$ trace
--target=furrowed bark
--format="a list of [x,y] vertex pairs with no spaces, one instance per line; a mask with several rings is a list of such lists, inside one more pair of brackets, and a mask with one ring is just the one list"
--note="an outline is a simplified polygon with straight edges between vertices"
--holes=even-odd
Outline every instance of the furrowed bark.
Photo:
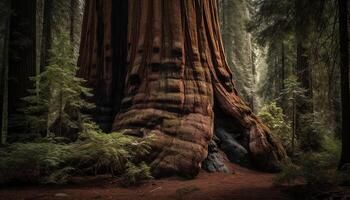
[[[284,149],[272,136],[269,131],[238,96],[232,78],[232,74],[226,62],[221,38],[216,1],[174,0],[162,0],[144,1],[131,0],[122,2],[128,2],[127,33],[127,62],[113,62],[111,69],[118,71],[108,77],[113,80],[109,87],[99,87],[99,84],[107,84],[109,80],[97,75],[112,71],[106,71],[104,57],[99,55],[101,44],[113,44],[111,49],[115,51],[124,43],[109,43],[110,35],[106,35],[101,39],[98,35],[102,29],[106,32],[106,26],[110,27],[110,12],[116,14],[118,7],[109,11],[111,1],[103,1],[102,5],[98,5],[101,1],[89,1],[85,15],[80,61],[80,70],[78,75],[85,78],[98,94],[102,91],[110,96],[117,95],[122,100],[113,124],[113,130],[138,137],[143,137],[149,134],[156,134],[156,139],[152,144],[153,149],[151,154],[147,159],[150,163],[154,176],[180,175],[193,177],[200,171],[202,161],[207,157],[208,142],[212,139],[214,132],[214,118],[218,113],[213,112],[215,107],[227,116],[227,121],[238,124],[242,129],[242,133],[248,141],[245,147],[249,150],[252,161],[258,167],[265,170],[276,170],[287,158]],[[114,81],[124,81],[124,91],[119,90]],[[104,24],[103,28],[98,29],[100,23],[99,12],[106,14],[102,17]],[[114,58],[121,58],[125,55],[121,53],[116,55],[112,54]],[[117,19],[126,20],[125,16],[118,15]],[[98,37],[106,43],[97,43]],[[125,79],[120,75],[125,69]],[[115,40],[124,39],[121,34]],[[123,23],[118,26],[126,25]]]

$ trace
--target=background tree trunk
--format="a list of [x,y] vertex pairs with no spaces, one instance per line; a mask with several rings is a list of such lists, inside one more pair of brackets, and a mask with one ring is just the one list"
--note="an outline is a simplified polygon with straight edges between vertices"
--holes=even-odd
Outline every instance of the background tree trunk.
[[8,81],[9,65],[8,61],[9,47],[9,37],[10,19],[10,15],[11,1],[7,0],[2,5],[4,10],[6,11],[1,14],[4,14],[0,24],[5,26],[4,27],[0,27],[4,31],[0,33],[2,37],[0,38],[2,46],[1,47],[1,57],[0,80],[0,100],[1,104],[0,105],[2,109],[1,114],[0,127],[1,133],[0,145],[6,144],[7,140],[8,130]]
[[[113,123],[113,130],[118,131],[124,130],[125,134],[141,137],[150,134],[156,135],[156,140],[152,143],[153,151],[148,158],[155,176],[170,175],[175,174],[189,176],[195,176],[199,171],[202,161],[206,158],[208,145],[214,134],[214,113],[217,124],[222,120],[226,120],[227,124],[237,124],[233,129],[239,131],[241,145],[248,149],[252,162],[258,167],[265,170],[276,170],[282,162],[286,160],[286,155],[282,146],[272,136],[269,131],[237,95],[232,78],[232,73],[226,62],[219,26],[218,10],[216,1],[174,0],[159,0],[149,1],[125,0],[116,2],[108,1],[88,1],[85,14],[82,38],[81,53],[79,60],[80,69],[78,75],[88,80],[89,85],[94,87],[97,105],[103,105],[105,99],[111,102],[119,111]],[[125,81],[124,94],[118,84]],[[125,56],[125,44],[127,40],[127,56]],[[128,11],[127,19],[124,11]],[[126,23],[129,27],[124,30]],[[111,73],[114,68],[117,72]],[[129,9],[124,9],[127,4]]]
[[348,14],[348,4],[347,0],[339,0],[339,23],[340,39],[341,61],[341,91],[342,113],[342,150],[340,164],[340,168],[346,164],[350,164],[350,123],[349,125],[350,119],[350,113],[349,82],[349,45]]
[[[12,0],[12,10],[9,41],[9,90],[9,117],[12,118],[16,115],[20,106],[23,102],[21,98],[27,95],[27,89],[28,89],[35,85],[30,81],[29,77],[36,75],[36,4],[36,0],[28,0],[24,1],[20,0]],[[10,125],[12,128],[14,124],[10,123],[15,121],[13,119],[9,121]],[[12,131],[16,133],[16,130]]]
[[41,48],[40,65],[40,70],[43,71],[45,67],[49,65],[50,53],[51,45],[53,37],[52,33],[53,19],[53,11],[54,1],[52,0],[45,0],[44,3],[44,7],[43,24]]
[[308,1],[300,0],[295,0],[296,20],[296,42],[297,52],[296,75],[301,83],[301,87],[305,89],[306,91],[305,95],[307,99],[297,99],[297,110],[296,129],[297,133],[300,133],[303,126],[303,122],[302,115],[313,113],[313,107],[312,100],[313,96],[312,81],[312,67],[310,62],[311,56],[310,57],[311,49],[311,31],[314,30],[314,26],[315,24],[313,20],[312,10],[316,4],[315,0]]
[[123,91],[125,75],[127,44],[127,16],[128,4],[127,0],[117,1],[108,0],[104,1],[94,1],[86,1],[85,13],[84,14],[81,40],[80,53],[78,61],[80,68],[78,72],[78,76],[83,77],[88,81],[88,85],[93,88],[95,92],[95,96],[93,100],[96,104],[96,109],[94,115],[96,122],[100,124],[101,128],[106,131],[110,131],[116,113],[119,111],[123,95]]
[[222,35],[226,58],[229,66],[233,73],[233,77],[236,82],[236,88],[242,99],[250,103],[250,106],[253,106],[251,102],[253,102],[253,95],[251,92],[254,86],[254,78],[252,72],[253,63],[252,56],[252,52],[251,35],[246,29],[246,23],[250,18],[249,8],[248,1],[242,0],[222,0],[221,16],[224,23],[221,24]]

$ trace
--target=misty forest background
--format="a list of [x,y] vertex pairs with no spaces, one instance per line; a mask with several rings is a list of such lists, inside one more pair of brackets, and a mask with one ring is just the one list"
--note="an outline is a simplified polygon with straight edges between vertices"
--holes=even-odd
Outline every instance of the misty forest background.
[[[11,0],[1,0],[0,5],[0,66],[1,144],[4,151],[0,151],[0,173],[5,181],[33,177],[41,182],[63,182],[79,168],[79,173],[90,173],[108,172],[115,174],[122,174],[128,184],[151,177],[148,166],[134,158],[148,151],[147,141],[140,141],[136,153],[130,143],[131,138],[114,134],[104,134],[89,118],[84,111],[95,106],[83,98],[91,95],[91,90],[84,86],[84,80],[75,77],[79,52],[84,4],[84,0]],[[282,182],[300,176],[306,176],[309,183],[333,181],[334,174],[327,172],[338,167],[341,154],[342,124],[342,108],[341,85],[349,91],[349,82],[341,82],[341,64],[340,17],[338,1],[329,0],[218,0],[222,36],[228,63],[233,73],[233,78],[240,95],[244,100],[281,141],[294,165],[286,166],[279,177]],[[26,168],[20,176],[14,172],[21,168]],[[95,158],[102,155],[107,159],[102,161]],[[106,140],[111,142],[111,146],[103,146]],[[45,166],[43,170],[37,167],[38,163]],[[68,159],[70,164],[64,164]],[[120,152],[116,157],[115,151]],[[20,31],[10,32],[14,29]]]

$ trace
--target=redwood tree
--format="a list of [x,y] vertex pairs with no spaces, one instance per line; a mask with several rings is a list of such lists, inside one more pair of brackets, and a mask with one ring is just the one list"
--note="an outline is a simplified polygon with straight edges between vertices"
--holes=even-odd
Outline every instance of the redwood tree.
[[232,74],[225,58],[219,24],[217,1],[195,0],[123,0],[119,1],[105,0],[92,0],[87,2],[83,25],[82,39],[79,63],[80,68],[78,75],[86,79],[88,83],[95,91],[95,101],[97,105],[96,120],[108,126],[109,117],[116,115],[113,121],[112,130],[117,131],[125,130],[124,133],[138,137],[143,137],[152,133],[157,137],[152,146],[152,154],[147,158],[155,176],[175,174],[189,176],[194,176],[199,172],[202,162],[207,156],[208,143],[212,139],[214,132],[214,124],[233,124],[235,131],[243,137],[239,141],[249,152],[252,162],[258,167],[265,170],[277,170],[282,162],[286,161],[286,155],[282,146],[272,136],[269,131],[238,96],[232,78]]

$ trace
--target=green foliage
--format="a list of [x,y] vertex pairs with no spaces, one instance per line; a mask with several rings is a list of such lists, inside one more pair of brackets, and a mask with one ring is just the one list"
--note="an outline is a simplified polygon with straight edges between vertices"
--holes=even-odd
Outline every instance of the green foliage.
[[123,173],[128,167],[128,165],[135,164],[139,164],[139,158],[148,154],[150,149],[149,143],[152,139],[151,136],[144,139],[129,136],[119,133],[115,133],[105,134],[93,124],[84,124],[85,127],[83,132],[81,133],[80,140],[72,146],[74,148],[72,157],[78,168],[84,172],[92,172],[96,173],[101,172],[108,172],[113,175]]
[[291,152],[292,144],[292,131],[291,126],[289,121],[287,121],[285,116],[283,113],[283,109],[277,106],[276,102],[270,102],[272,103],[264,105],[258,115],[263,122],[270,128],[273,134],[279,138],[285,148],[287,152]]
[[[38,85],[37,89],[29,91],[31,95],[22,99],[28,104],[23,110],[25,117],[25,122],[28,123],[29,130],[35,131],[37,133],[49,133],[50,126],[56,121],[62,125],[63,122],[66,128],[77,129],[80,125],[81,115],[80,110],[83,108],[90,108],[94,106],[83,99],[82,96],[91,96],[91,90],[83,86],[85,82],[83,79],[76,77],[77,66],[76,65],[74,59],[72,46],[70,45],[68,37],[66,33],[61,33],[54,40],[51,53],[50,65],[46,67],[44,72],[35,77],[32,78]],[[56,135],[62,135],[62,131],[60,129]]]
[[322,146],[325,141],[326,137],[331,135],[333,134],[329,131],[329,127],[328,127],[324,124],[328,124],[326,122],[322,121],[322,115],[324,114],[318,113],[312,113],[310,114],[306,114],[301,116],[300,125],[301,129],[299,133],[298,132],[299,144],[300,149],[306,152],[309,151],[318,151],[322,150]]
[[0,180],[4,182],[20,181],[24,182],[45,183],[64,183],[68,177],[68,172],[72,170],[72,168],[63,166],[69,159],[72,152],[69,146],[46,142],[41,142],[39,143],[19,143],[11,145],[0,154]]
[[[261,78],[258,79],[259,93],[263,102],[277,101],[279,105],[283,107],[285,112],[289,119],[292,119],[292,104],[295,98],[298,104],[303,104],[303,103],[317,105],[314,109],[318,112],[323,112],[322,121],[326,121],[330,128],[339,132],[340,107],[339,76],[339,36],[337,22],[338,18],[337,9],[337,1],[332,1],[328,0],[322,1],[293,1],[283,0],[279,1],[273,0],[252,0],[253,11],[251,20],[248,25],[248,27],[258,44],[262,47],[266,54],[257,68],[258,70],[257,74],[261,74]],[[295,77],[285,81],[284,79],[295,73],[296,66],[303,62],[304,58],[307,60],[306,64],[310,67],[312,80],[312,95],[313,99],[310,100],[292,96],[297,93],[302,94],[303,92]],[[307,50],[302,57],[298,56],[298,46],[306,48]],[[300,8],[296,9],[299,3],[303,4]]]
[[56,143],[62,139],[58,138],[46,138],[34,143],[21,143],[13,144],[6,148],[0,149],[0,179],[2,183],[17,181],[26,182],[48,184],[59,184],[66,183],[70,177],[77,174],[86,175],[93,173],[98,174],[108,173],[114,176],[120,176],[123,184],[127,186],[133,185],[152,178],[150,172],[150,168],[140,160],[149,153],[150,147],[149,143],[154,138],[150,136],[144,139],[128,136],[118,133],[105,134],[93,124],[85,123],[83,131],[79,140],[74,143],[66,144]]
[[287,106],[290,107],[294,106],[293,105],[293,101],[295,104],[298,99],[298,102],[307,101],[305,94],[308,91],[302,87],[301,84],[298,79],[295,75],[291,75],[285,80],[284,81],[284,86],[285,86],[284,90],[282,90],[281,94],[281,98],[288,100],[287,102]]
[[291,183],[298,179],[303,178],[309,187],[316,189],[336,185],[343,181],[346,175],[335,170],[337,166],[339,159],[341,149],[340,148],[340,142],[335,139],[330,137],[326,137],[322,144],[322,151],[318,152],[312,152],[300,154],[296,161],[296,165],[291,164],[284,166],[282,171],[276,179],[276,184]]
[[136,165],[130,162],[128,163],[127,163],[125,172],[122,176],[122,183],[125,187],[126,186],[136,185],[146,180],[149,180],[153,178],[150,172],[150,167],[143,162],[139,163],[141,164]]
[[248,25],[249,30],[255,33],[256,38],[259,44],[264,45],[269,42],[276,40],[282,40],[287,36],[285,35],[291,34],[294,28],[295,20],[294,22],[295,8],[294,1],[284,0],[277,1],[275,0],[253,0],[253,5],[256,11]]

